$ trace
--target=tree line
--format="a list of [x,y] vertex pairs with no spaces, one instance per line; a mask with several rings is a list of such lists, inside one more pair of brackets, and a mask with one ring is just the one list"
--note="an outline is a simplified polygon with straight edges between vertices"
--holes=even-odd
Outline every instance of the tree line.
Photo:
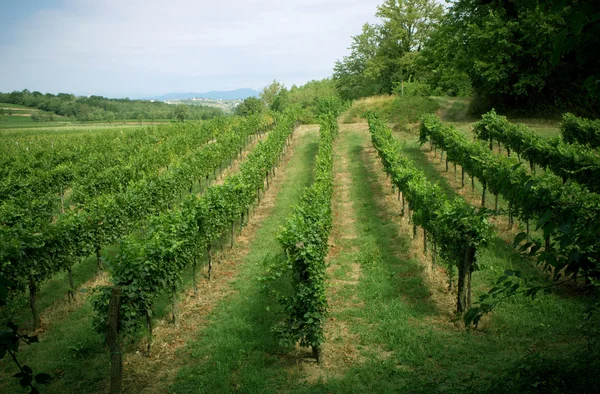
[[434,0],[385,0],[377,9],[378,23],[364,25],[361,33],[351,38],[350,54],[335,63],[333,78],[336,88],[343,99],[354,99],[378,94],[475,96],[473,112],[482,113],[494,107],[503,112],[514,112],[522,114],[555,114],[570,111],[587,117],[600,110],[600,53],[597,49],[600,43],[600,3],[589,0],[579,1],[553,0],[542,2],[527,0],[502,1],[496,0],[456,0],[446,8]]
[[[110,122],[116,120],[146,120],[169,119],[182,121],[188,119],[209,119],[223,114],[221,109],[202,106],[172,105],[158,101],[119,99],[111,99],[100,96],[76,96],[72,94],[64,93],[53,94],[49,93],[44,94],[37,91],[31,92],[25,88],[24,90],[7,93],[0,92],[0,102],[15,104],[33,108],[82,121],[106,121]],[[40,121],[50,120],[48,116],[36,114],[32,117]]]

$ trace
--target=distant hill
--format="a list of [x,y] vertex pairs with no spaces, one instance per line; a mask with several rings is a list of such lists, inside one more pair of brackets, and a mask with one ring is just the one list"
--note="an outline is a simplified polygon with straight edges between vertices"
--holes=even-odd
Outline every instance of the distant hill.
[[250,97],[257,97],[260,92],[247,88],[242,89],[238,89],[230,91],[213,91],[202,93],[196,93],[192,92],[186,93],[171,93],[160,96],[148,98],[151,99],[163,101],[174,100],[182,100],[194,98],[202,98],[227,100],[244,99]]

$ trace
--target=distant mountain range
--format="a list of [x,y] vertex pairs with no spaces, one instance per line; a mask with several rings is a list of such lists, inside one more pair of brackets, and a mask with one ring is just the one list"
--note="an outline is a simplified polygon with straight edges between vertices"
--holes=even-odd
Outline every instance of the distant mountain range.
[[228,91],[213,91],[202,93],[196,93],[192,92],[186,93],[171,93],[160,96],[146,98],[149,100],[170,101],[168,100],[182,100],[194,98],[200,98],[217,99],[226,100],[245,99],[249,97],[257,97],[260,92],[247,88]]

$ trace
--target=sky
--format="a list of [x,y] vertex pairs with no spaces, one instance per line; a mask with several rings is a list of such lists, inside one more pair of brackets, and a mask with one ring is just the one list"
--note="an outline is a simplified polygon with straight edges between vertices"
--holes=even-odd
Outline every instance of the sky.
[[261,89],[275,79],[288,87],[331,76],[335,61],[348,54],[352,36],[360,34],[363,23],[375,23],[376,6],[384,0],[284,0],[276,1],[254,0],[239,1],[221,0],[20,0],[3,3],[0,21],[0,92],[26,89],[53,93],[64,92],[86,95],[139,98],[174,92],[201,92],[242,88]]

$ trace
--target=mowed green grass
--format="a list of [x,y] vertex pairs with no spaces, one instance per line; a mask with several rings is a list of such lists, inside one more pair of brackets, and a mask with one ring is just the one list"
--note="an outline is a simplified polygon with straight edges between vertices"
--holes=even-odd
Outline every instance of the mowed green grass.
[[[441,109],[438,112],[444,122],[450,123],[470,137],[474,138],[472,131],[473,124],[481,118],[469,114],[469,106],[472,99],[463,97],[434,97],[433,99],[439,104]],[[545,138],[559,137],[560,133],[560,120],[555,119],[533,118],[508,118],[512,123],[521,123]]]
[[[112,122],[100,121],[92,121],[80,122],[75,119],[64,116],[60,116],[49,112],[14,104],[6,103],[0,103],[0,108],[4,108],[4,116],[0,118],[0,130],[4,133],[8,131],[15,131],[33,129],[46,131],[59,130],[66,128],[70,130],[90,130],[98,128],[104,129],[145,126],[164,123],[169,123],[173,120],[164,119],[146,120],[140,121],[136,119],[122,120],[116,120]],[[53,121],[35,122],[30,117],[21,115],[30,115],[35,112],[43,114],[49,114],[53,116]]]
[[[255,277],[260,275],[259,260],[277,258],[278,250],[265,251],[269,246],[276,247],[273,240],[259,232],[248,258],[256,257],[255,262],[247,261],[248,271],[236,282],[237,294],[224,301],[212,316],[209,327],[200,333],[198,342],[190,344],[185,354],[191,360],[180,372],[172,391],[177,393],[218,392],[268,393],[273,392],[328,393],[377,392],[536,392],[536,388],[552,386],[576,392],[592,385],[584,379],[596,379],[589,366],[596,367],[597,349],[588,347],[589,328],[582,322],[588,302],[559,289],[534,301],[521,297],[510,300],[491,315],[481,329],[467,332],[459,322],[453,324],[447,310],[440,310],[431,297],[433,292],[446,290],[430,288],[424,279],[424,268],[410,256],[410,235],[401,230],[397,222],[399,214],[381,201],[387,192],[379,182],[373,157],[365,153],[371,141],[365,132],[342,131],[335,148],[337,159],[346,155],[350,162],[351,190],[356,226],[355,236],[333,242],[342,246],[342,251],[333,261],[335,278],[347,276],[348,264],[359,264],[362,272],[357,287],[343,289],[354,305],[334,314],[334,318],[349,330],[347,334],[334,335],[336,342],[350,342],[358,349],[360,361],[347,368],[323,369],[321,378],[312,381],[290,349],[279,347],[270,329],[277,320],[278,307],[261,293]],[[494,239],[478,258],[481,268],[473,277],[475,298],[489,289],[505,269],[522,269],[534,283],[546,280],[531,265],[501,240]],[[435,170],[420,162],[432,180],[436,179]],[[448,196],[456,197],[456,192],[448,184],[444,188]]]
[[[399,214],[380,201],[387,192],[377,180],[375,157],[364,153],[370,143],[368,134],[342,131],[338,148],[350,156],[352,180],[352,195],[357,216],[358,234],[346,247],[356,251],[351,257],[362,266],[362,272],[355,303],[363,306],[348,309],[345,313],[345,323],[351,333],[359,337],[358,345],[363,357],[362,363],[349,369],[341,376],[296,391],[309,393],[322,392],[423,392],[537,392],[536,387],[545,388],[552,379],[556,386],[574,392],[595,386],[584,379],[598,379],[592,371],[598,367],[597,361],[588,364],[597,354],[598,348],[588,348],[589,328],[583,322],[587,301],[559,290],[533,301],[520,297],[510,300],[493,313],[482,329],[468,332],[458,324],[454,325],[445,317],[448,311],[439,310],[430,295],[439,289],[428,288],[423,279],[423,266],[409,257],[410,235],[401,231],[397,223]],[[530,262],[524,260],[503,243],[494,240],[479,256],[480,270],[473,275],[475,297],[491,288],[504,269],[522,269],[528,272]],[[429,170],[428,177],[434,178]]]
[[209,317],[209,326],[198,334],[198,339],[187,346],[180,356],[188,358],[187,365],[179,371],[176,382],[170,390],[175,393],[220,393],[233,392],[256,393],[276,392],[287,387],[289,376],[285,371],[290,361],[284,355],[290,350],[281,347],[271,329],[282,316],[281,308],[275,300],[263,291],[263,284],[257,279],[263,275],[266,262],[282,258],[283,252],[275,236],[298,201],[305,188],[312,184],[314,173],[314,162],[318,148],[318,135],[315,131],[300,136],[294,154],[288,164],[287,175],[276,198],[274,206],[269,216],[264,219],[251,244],[250,250],[243,259],[240,273],[232,285],[235,290],[235,294],[222,300]]
[[[355,236],[339,241],[342,251],[330,261],[337,268],[334,277],[346,276],[349,264],[360,264],[361,274],[355,286],[345,289],[353,305],[333,315],[348,331],[335,336],[335,342],[352,344],[359,353],[354,362],[331,370],[323,367],[322,378],[310,380],[293,350],[279,345],[271,329],[282,317],[281,306],[263,291],[263,284],[257,278],[263,275],[265,263],[283,257],[275,236],[304,189],[312,180],[318,137],[316,132],[298,136],[295,153],[288,164],[287,176],[277,196],[271,213],[265,218],[240,266],[240,272],[232,284],[233,292],[214,307],[206,327],[198,330],[196,340],[189,343],[178,355],[186,361],[169,392],[179,393],[230,392],[258,393],[283,392],[315,393],[394,392],[444,393],[465,392],[511,393],[517,392],[590,392],[598,383],[599,358],[597,323],[584,321],[585,311],[596,299],[559,288],[534,300],[519,297],[509,300],[487,318],[478,330],[467,331],[433,300],[434,293],[447,290],[432,287],[424,280],[424,267],[411,256],[411,236],[398,225],[399,213],[382,200],[390,191],[380,183],[376,156],[368,151],[372,144],[366,130],[349,130],[343,128],[334,146],[336,159],[347,158]],[[104,392],[107,383],[108,357],[100,336],[91,329],[92,308],[87,303],[53,325],[41,338],[43,342],[25,348],[19,357],[37,371],[51,372],[58,377],[44,392],[61,393]],[[545,276],[519,255],[501,238],[495,237],[477,258],[481,269],[473,274],[474,298],[490,289],[505,269],[521,269],[533,283],[545,283]],[[404,144],[403,152],[413,159],[432,181],[439,182],[448,198],[457,198],[457,191],[427,159],[418,144],[414,130],[395,134]],[[2,367],[1,392],[16,392],[16,382],[10,381],[8,371]]]

